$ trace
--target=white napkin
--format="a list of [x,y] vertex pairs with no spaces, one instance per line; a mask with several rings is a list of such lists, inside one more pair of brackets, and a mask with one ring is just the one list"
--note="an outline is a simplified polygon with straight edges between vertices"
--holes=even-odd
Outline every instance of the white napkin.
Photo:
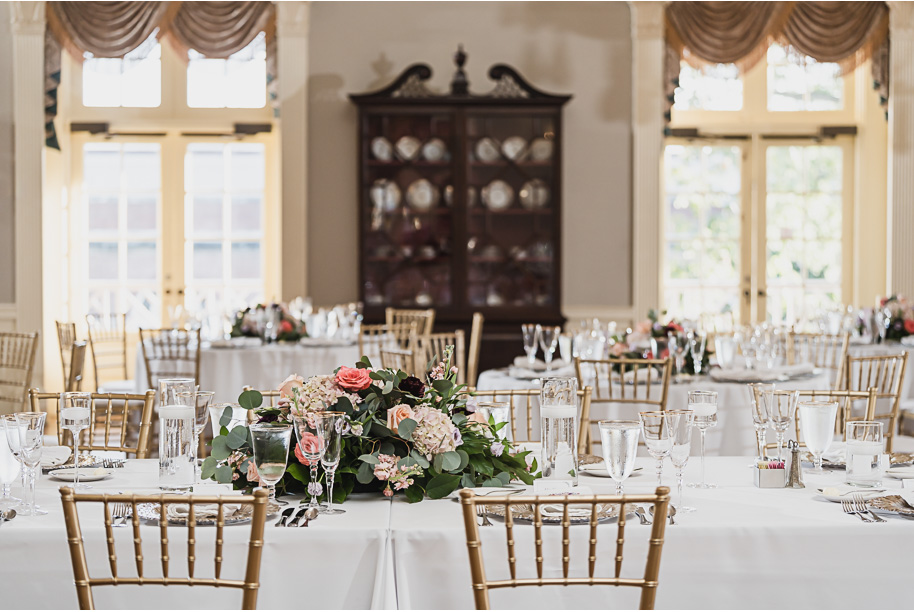
[[[536,359],[532,365],[530,363],[526,356],[519,356],[514,359],[513,365],[514,367],[524,369],[542,372],[546,370],[546,363],[542,360]],[[572,364],[556,357],[555,359],[553,359],[551,367],[553,371],[562,368],[571,366]]]
[[64,464],[70,457],[73,450],[68,447],[61,446],[43,446],[40,464],[42,468],[49,468]]
[[846,442],[833,441],[828,451],[823,455],[823,459],[830,462],[839,461],[844,461],[846,458]]
[[547,376],[572,376],[576,374],[573,366],[557,367],[553,367],[548,373],[544,370],[533,370],[526,368],[521,368],[512,366],[508,368],[508,375],[512,378],[524,380],[530,380]]
[[[166,515],[169,521],[176,520],[186,520],[190,512],[190,504],[168,504],[166,507]],[[218,514],[218,505],[214,504],[194,504],[194,514],[196,520],[211,519],[215,519]],[[242,504],[226,504],[224,507],[224,517],[229,518],[243,513]]]
[[[564,512],[563,504],[546,504],[541,507],[541,514],[545,517],[562,517]],[[591,506],[588,504],[571,504],[569,507],[569,517],[591,516]],[[579,486],[574,488],[573,492],[568,493],[569,497],[593,495],[593,491],[587,486]],[[556,494],[556,497],[561,497],[566,494]]]
[[899,479],[914,479],[914,467],[907,467],[905,468],[889,468],[886,472],[887,476]]
[[771,381],[782,380],[786,377],[788,379],[804,375],[810,374],[814,372],[814,365],[806,363],[786,366],[770,369],[758,369],[754,370],[740,369],[723,369],[723,368],[711,370],[710,375],[711,379],[716,381],[733,382]]
[[908,346],[914,346],[914,336],[906,336],[900,340],[901,344]]

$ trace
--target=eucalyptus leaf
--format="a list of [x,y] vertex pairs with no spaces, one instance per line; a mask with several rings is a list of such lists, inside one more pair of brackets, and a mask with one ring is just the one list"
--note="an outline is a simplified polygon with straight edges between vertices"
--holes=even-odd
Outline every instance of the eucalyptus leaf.
[[456,451],[460,458],[460,463],[456,471],[462,471],[466,468],[469,463],[469,457],[468,453],[460,449]]
[[231,423],[233,415],[233,410],[232,406],[227,406],[220,417],[220,422],[219,420],[220,427],[225,428]]
[[418,464],[417,463],[416,460],[410,456],[402,458],[397,462],[397,467],[410,467]]
[[385,442],[380,445],[379,452],[381,454],[385,454],[390,455],[394,454],[395,450],[394,445],[389,442]]
[[214,473],[216,480],[220,483],[226,484],[232,482],[232,477],[233,473],[231,467],[226,465],[227,466],[220,466],[216,467]]
[[473,476],[467,473],[462,475],[461,480],[461,487],[467,488],[471,488],[475,487],[475,482]]
[[481,487],[500,487],[505,486],[501,480],[497,478],[489,478],[482,483]]
[[370,454],[363,454],[358,457],[359,460],[367,464],[371,465],[375,465],[379,463],[379,460],[377,456]]
[[359,483],[364,484],[369,484],[375,478],[373,470],[372,465],[367,463],[363,463],[359,466],[356,477]]
[[205,480],[210,479],[214,476],[217,465],[217,461],[215,457],[209,456],[204,459],[201,468],[201,478]]
[[499,472],[496,476],[497,479],[501,481],[502,486],[506,486],[510,483],[511,477],[510,473],[504,472]]
[[213,439],[210,455],[215,461],[221,461],[228,458],[232,451],[227,444],[227,436],[218,436]]
[[441,466],[443,470],[449,472],[457,470],[460,466],[462,460],[459,454],[454,451],[448,451],[439,456],[443,457]]
[[468,419],[465,414],[457,413],[452,416],[452,421],[454,425],[458,426],[466,422]]
[[415,450],[411,450],[410,456],[414,459],[421,468],[427,469],[430,465],[428,461],[422,454]]
[[246,444],[248,440],[248,428],[242,425],[238,425],[232,430],[226,438],[226,445],[233,450],[237,450]]
[[398,435],[405,440],[412,440],[412,434],[418,426],[418,422],[410,418],[406,418],[401,421],[398,427]]
[[260,407],[263,401],[263,396],[258,390],[244,390],[239,397],[238,402],[241,407],[249,410],[253,410]]

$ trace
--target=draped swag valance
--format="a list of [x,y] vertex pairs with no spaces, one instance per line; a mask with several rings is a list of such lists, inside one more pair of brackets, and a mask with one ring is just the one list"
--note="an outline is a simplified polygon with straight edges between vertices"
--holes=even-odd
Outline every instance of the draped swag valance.
[[888,80],[888,8],[885,2],[850,1],[846,2],[771,2],[729,1],[723,2],[686,1],[670,3],[666,8],[665,34],[667,47],[665,58],[665,79],[667,99],[666,117],[669,122],[674,90],[678,85],[681,59],[696,67],[708,64],[733,63],[743,72],[764,58],[770,45],[775,42],[787,46],[794,52],[811,57],[818,61],[837,63],[845,75],[872,57],[873,78],[884,106],[887,102]]
[[187,58],[187,50],[192,49],[209,58],[226,58],[247,46],[261,32],[265,32],[267,43],[267,82],[271,103],[276,111],[275,7],[272,2],[256,1],[168,2],[148,1],[61,1],[47,3],[47,24],[45,54],[45,87],[46,145],[59,149],[53,123],[57,107],[57,88],[60,82],[61,48],[66,49],[80,63],[87,52],[101,58],[121,58],[138,47],[157,31],[157,39],[167,39],[183,58]]

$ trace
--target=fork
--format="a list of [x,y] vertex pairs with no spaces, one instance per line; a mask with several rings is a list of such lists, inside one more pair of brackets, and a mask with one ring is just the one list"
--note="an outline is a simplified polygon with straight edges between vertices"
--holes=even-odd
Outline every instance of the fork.
[[856,515],[864,522],[869,523],[876,522],[862,514],[856,510],[851,500],[845,499],[841,500],[841,504],[843,511],[847,514],[852,515]]
[[874,522],[887,522],[886,520],[880,517],[869,508],[863,498],[863,495],[859,493],[855,493],[852,497],[855,508],[862,514],[867,514],[874,519]]
[[127,503],[116,503],[112,505],[112,518],[114,519],[113,526],[116,527],[122,527],[127,525],[128,511]]
[[493,525],[488,518],[487,513],[487,508],[485,504],[478,504],[477,507],[477,515],[481,517],[482,521],[480,526],[491,526]]

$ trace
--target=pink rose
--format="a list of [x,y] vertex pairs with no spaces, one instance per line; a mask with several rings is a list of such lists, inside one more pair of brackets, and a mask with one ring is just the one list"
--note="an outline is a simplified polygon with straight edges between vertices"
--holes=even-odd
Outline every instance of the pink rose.
[[371,383],[370,374],[368,369],[351,368],[343,366],[338,371],[336,375],[336,382],[342,388],[352,392],[363,390],[369,387]]
[[625,351],[627,347],[624,343],[619,342],[613,345],[611,349],[612,355],[618,357],[622,356]]
[[406,404],[400,404],[389,409],[388,414],[387,426],[391,431],[396,432],[400,423],[407,418],[413,418],[414,416],[412,409]]
[[259,484],[260,480],[259,475],[255,463],[252,458],[248,463],[247,473],[246,477],[249,482],[256,482]]
[[647,320],[641,321],[636,324],[635,331],[640,334],[650,334],[652,329],[652,323],[649,319]]
[[289,376],[286,380],[281,383],[279,390],[281,398],[285,398],[290,400],[293,399],[293,389],[297,389],[301,392],[304,388],[304,380],[301,376],[294,374]]
[[[304,465],[311,465],[316,463],[321,451],[321,439],[316,435],[309,432],[302,433],[300,443],[295,445],[294,452],[297,459]],[[308,456],[315,457],[315,459],[309,459]]]

